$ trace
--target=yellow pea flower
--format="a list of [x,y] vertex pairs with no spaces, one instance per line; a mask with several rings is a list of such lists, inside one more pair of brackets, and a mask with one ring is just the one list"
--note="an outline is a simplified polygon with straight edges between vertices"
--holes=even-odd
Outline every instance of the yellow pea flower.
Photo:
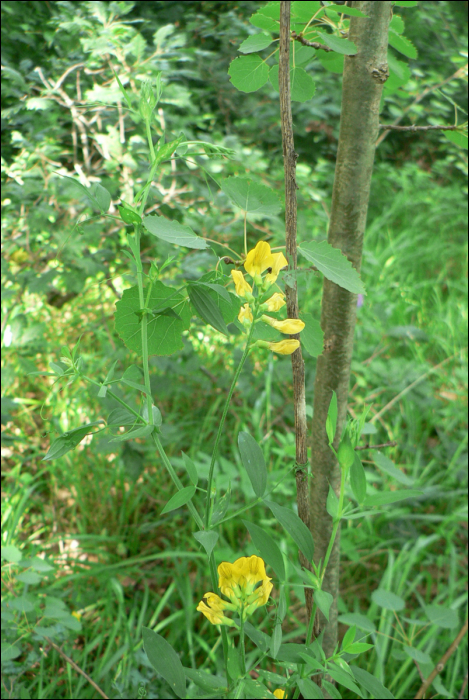
[[295,319],[277,320],[270,317],[266,315],[262,315],[262,320],[281,332],[285,334],[294,334],[299,333],[305,328],[305,323],[299,319]]
[[292,354],[296,350],[300,347],[300,343],[297,339],[286,339],[278,342],[268,342],[267,345],[270,350],[279,354],[286,355]]
[[248,326],[253,322],[253,315],[249,304],[245,304],[241,308],[238,315],[238,319],[243,325]]
[[218,566],[219,586],[222,593],[241,609],[245,609],[246,614],[250,614],[258,607],[265,605],[270,595],[273,585],[270,578],[266,576],[264,560],[253,554],[251,557],[241,557],[232,564],[228,562],[223,562]]
[[283,253],[272,254],[273,261],[271,266],[272,271],[267,274],[265,278],[269,284],[267,285],[272,285],[277,279],[278,275],[280,271],[283,267],[288,266],[288,262]]
[[261,307],[270,312],[276,312],[285,305],[284,294],[276,292],[274,295],[263,304],[262,303]]
[[282,689],[279,688],[275,690],[274,691],[273,693],[276,698],[281,699],[285,698],[285,691]]
[[223,615],[223,611],[226,609],[236,610],[235,606],[222,599],[216,594],[209,592],[204,595],[202,601],[197,605],[197,610],[203,613],[212,624],[224,624],[230,626],[237,626],[233,621]]
[[259,241],[255,247],[255,248],[248,252],[244,265],[245,270],[254,278],[259,278],[265,270],[273,266],[274,262],[274,257],[271,252],[270,246],[267,242]]
[[234,281],[236,294],[240,297],[245,298],[252,298],[252,288],[246,281],[242,272],[236,270],[232,270],[231,275]]

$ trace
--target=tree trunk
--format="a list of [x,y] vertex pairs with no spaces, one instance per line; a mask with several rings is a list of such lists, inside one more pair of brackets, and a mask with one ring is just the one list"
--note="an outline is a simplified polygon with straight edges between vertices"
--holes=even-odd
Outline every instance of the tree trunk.
[[[345,57],[340,132],[328,236],[329,243],[343,252],[359,272],[361,263],[363,236],[365,228],[376,140],[378,135],[379,107],[383,84],[388,76],[387,56],[388,34],[392,3],[379,1],[355,1],[351,5],[366,14],[367,18],[351,17],[349,39],[355,43],[358,52],[355,56]],[[332,521],[326,510],[326,501],[330,484],[338,494],[340,479],[339,467],[328,445],[325,427],[327,413],[333,389],[338,396],[338,427],[334,444],[336,448],[346,416],[356,310],[357,296],[324,279],[321,320],[324,337],[324,353],[318,358],[314,394],[314,413],[312,425],[312,465],[310,522],[315,544],[315,563],[324,558],[332,528]],[[319,620],[319,630],[325,626],[324,649],[326,656],[331,655],[337,642],[337,601],[339,586],[339,536],[338,532],[322,588],[332,594],[334,599],[328,623],[321,614]]]

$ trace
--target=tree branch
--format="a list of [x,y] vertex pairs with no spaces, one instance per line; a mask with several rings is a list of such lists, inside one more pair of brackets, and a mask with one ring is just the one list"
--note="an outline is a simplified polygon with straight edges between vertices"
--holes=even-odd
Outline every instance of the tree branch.
[[442,657],[426,680],[424,682],[415,696],[415,700],[423,698],[426,692],[437,675],[443,671],[448,660],[458,647],[468,630],[468,619],[466,619],[465,623],[455,639],[448,649]]
[[420,131],[429,131],[434,130],[451,131],[455,131],[457,130],[462,131],[462,127],[454,125],[453,126],[443,125],[436,125],[418,126],[414,125],[406,126],[389,125],[385,124],[379,124],[379,128],[385,130],[404,131],[409,131],[413,132]]
[[298,35],[295,31],[291,31],[291,38],[297,41],[303,45],[329,52],[334,51],[328,46],[317,42],[313,42],[306,39],[301,35]]

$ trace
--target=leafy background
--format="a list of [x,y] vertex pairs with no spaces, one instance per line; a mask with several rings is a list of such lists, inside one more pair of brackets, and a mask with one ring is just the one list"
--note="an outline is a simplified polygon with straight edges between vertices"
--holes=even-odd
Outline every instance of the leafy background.
[[[2,577],[4,589],[4,697],[94,697],[86,678],[75,674],[47,640],[55,641],[110,695],[128,697],[144,684],[150,697],[173,697],[164,680],[155,677],[142,648],[142,626],[152,626],[179,650],[185,665],[217,672],[216,631],[194,610],[209,581],[202,550],[190,534],[186,509],[161,513],[174,491],[158,459],[144,440],[111,444],[112,435],[101,431],[55,462],[41,462],[52,440],[62,433],[106,417],[116,404],[88,388],[32,374],[60,361],[61,347],[79,342],[88,373],[102,381],[114,362],[121,373],[139,359],[123,345],[114,326],[115,304],[135,281],[135,271],[123,253],[124,229],[114,221],[96,215],[87,197],[66,175],[91,188],[100,183],[112,193],[111,214],[120,198],[130,201],[149,165],[146,143],[140,118],[126,113],[112,73],[113,67],[135,100],[143,80],[164,71],[165,87],[155,126],[155,140],[165,131],[167,141],[180,134],[234,149],[234,161],[197,156],[190,168],[176,160],[160,169],[146,214],[157,212],[211,240],[209,249],[188,251],[148,235],[143,242],[145,266],[175,256],[164,275],[169,286],[210,272],[226,249],[243,250],[243,215],[217,183],[222,177],[243,176],[275,188],[281,201],[283,172],[278,95],[269,82],[255,94],[238,93],[227,75],[240,43],[260,31],[248,21],[261,2],[3,2],[2,7],[2,176],[3,180],[2,333],[3,544],[11,547]],[[358,313],[350,399],[352,416],[371,403],[369,439],[377,443],[396,439],[397,447],[364,462],[370,492],[400,487],[388,460],[401,467],[398,475],[423,489],[423,496],[386,508],[361,523],[349,520],[342,528],[341,637],[350,623],[360,621],[376,647],[358,662],[382,680],[397,697],[408,697],[420,686],[419,673],[408,646],[420,652],[419,665],[424,676],[451,644],[466,614],[466,511],[467,455],[466,152],[436,130],[423,135],[388,133],[377,149],[362,270],[367,295]],[[151,359],[152,388],[163,417],[162,441],[183,475],[182,450],[194,460],[202,479],[208,470],[208,454],[241,340],[229,339],[194,318],[180,353]],[[423,124],[454,123],[455,105],[466,104],[467,2],[432,2],[398,10],[418,57],[405,63],[403,85],[387,89],[380,121]],[[255,498],[237,448],[238,431],[247,431],[261,443],[272,481],[294,457],[290,362],[259,350],[243,370],[221,447],[221,467],[216,486],[221,495],[231,485],[231,508]],[[299,241],[306,244],[326,238],[340,115],[341,75],[316,60],[306,66],[317,85],[313,100],[293,104],[298,169]],[[458,697],[467,671],[467,642],[462,643],[433,688],[440,697]],[[221,531],[217,555],[226,560],[257,552],[242,523],[231,520]],[[248,218],[249,245],[262,238],[282,246],[282,213]],[[301,640],[305,628],[302,589],[291,588],[283,641]],[[297,551],[266,508],[248,515],[275,537],[288,562],[296,562]],[[299,275],[302,311],[319,320],[321,277]],[[376,596],[377,589],[392,592],[406,602],[399,616],[408,638],[400,638],[394,615]],[[306,362],[308,410],[311,414],[315,360]],[[423,610],[436,605],[447,612],[429,627]],[[280,491],[287,507],[295,502],[294,479]],[[120,397],[131,398],[135,393],[129,385],[119,385]],[[260,629],[270,630],[269,614],[257,621]],[[291,564],[290,581],[300,583]]]

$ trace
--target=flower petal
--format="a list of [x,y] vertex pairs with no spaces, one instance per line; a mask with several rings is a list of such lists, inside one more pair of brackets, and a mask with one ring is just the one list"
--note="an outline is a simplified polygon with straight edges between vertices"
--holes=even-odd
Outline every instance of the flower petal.
[[245,270],[253,277],[259,276],[268,268],[273,266],[275,257],[271,252],[270,245],[264,241],[259,241],[255,247],[255,248],[248,252],[244,265]]
[[246,281],[244,277],[243,273],[237,270],[232,270],[231,273],[235,286],[236,294],[241,297],[245,298],[248,294],[252,295],[252,288]]
[[250,325],[253,321],[253,315],[249,304],[245,304],[241,308],[238,315],[238,320],[245,325]]
[[269,284],[273,284],[276,280],[281,269],[288,266],[288,262],[283,253],[272,254],[272,264],[268,267],[272,267],[272,271],[267,274],[265,278]]
[[302,320],[298,319],[292,319],[280,320],[274,319],[264,314],[261,319],[282,333],[287,334],[296,334],[301,332],[304,328],[305,324]]
[[275,312],[282,308],[286,303],[284,299],[285,295],[282,293],[276,292],[273,296],[268,299],[262,306],[261,308],[266,307],[264,308],[270,312]]
[[299,341],[295,339],[287,339],[277,342],[272,342],[268,343],[269,349],[279,354],[287,355],[291,354],[297,350],[300,345]]

